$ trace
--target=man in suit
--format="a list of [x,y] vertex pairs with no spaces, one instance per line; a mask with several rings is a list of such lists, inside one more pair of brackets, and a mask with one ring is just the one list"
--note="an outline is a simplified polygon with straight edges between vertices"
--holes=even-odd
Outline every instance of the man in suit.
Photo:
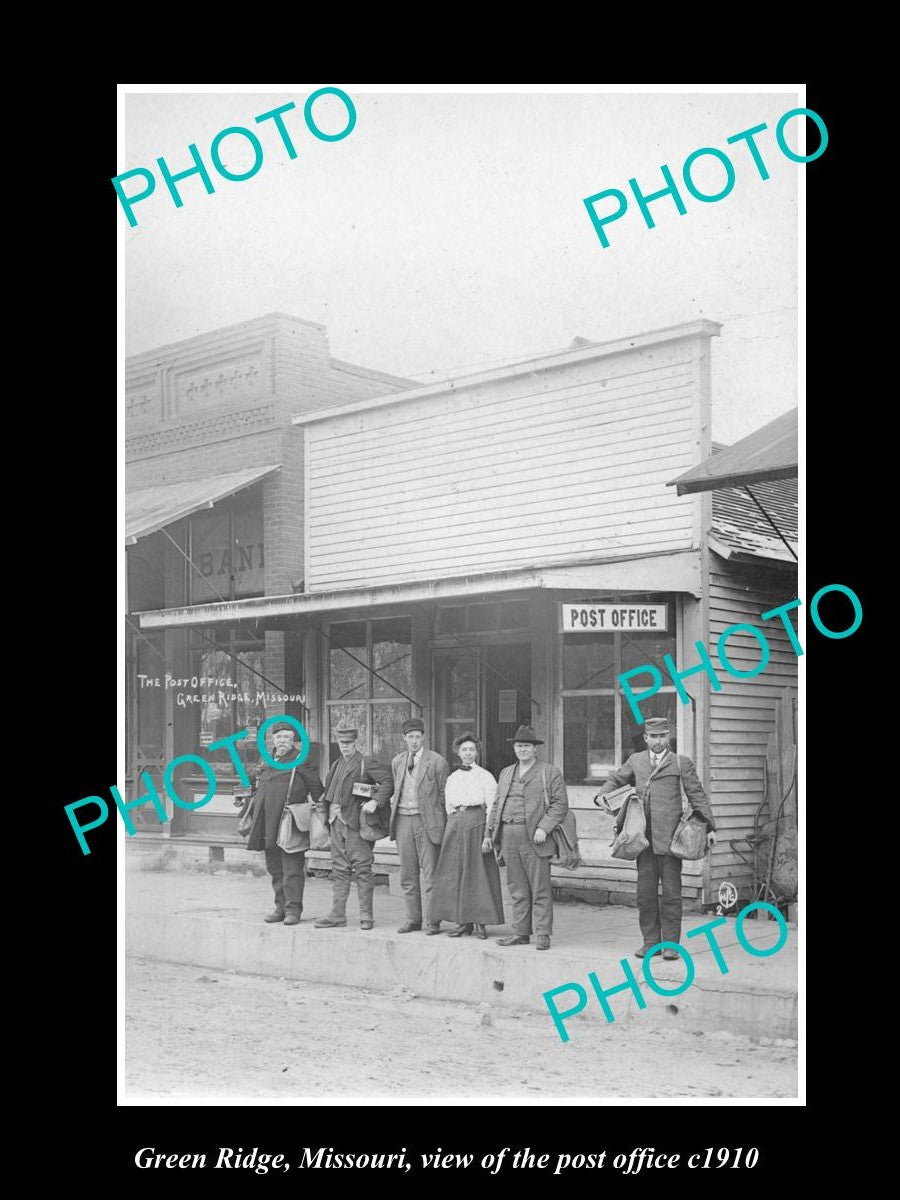
[[396,840],[400,861],[400,882],[406,898],[407,919],[397,932],[404,933],[421,930],[423,921],[423,903],[420,873],[424,890],[424,913],[428,936],[440,933],[440,922],[431,921],[430,905],[433,883],[446,821],[445,788],[450,766],[441,755],[424,747],[424,722],[418,718],[411,718],[402,725],[406,749],[392,759],[394,790],[391,805],[390,836]]
[[501,947],[529,944],[532,931],[536,934],[536,950],[549,950],[553,915],[550,860],[555,852],[554,840],[548,837],[563,820],[568,810],[567,792],[562,772],[555,765],[537,762],[536,747],[545,744],[530,726],[520,726],[511,742],[518,762],[501,770],[498,786],[498,797],[489,817],[483,848],[487,852],[496,847],[506,862],[508,886],[513,906],[513,935],[499,940]]
[[[669,724],[667,718],[647,718],[644,739],[647,749],[632,754],[622,767],[612,773],[598,795],[626,785],[633,785],[643,802],[646,819],[646,834],[649,845],[637,858],[637,903],[643,943],[634,953],[641,958],[660,941],[680,942],[682,905],[681,859],[669,853],[672,838],[683,811],[681,793],[683,789],[691,809],[706,820],[708,849],[716,843],[715,821],[707,798],[692,761],[685,756],[673,754],[669,749]],[[664,959],[678,959],[677,951],[667,948],[661,953]],[[617,823],[617,830],[626,813],[624,805]]]
[[[317,800],[323,791],[323,786],[315,770],[305,762],[291,769],[266,765],[259,771],[252,800],[255,810],[247,845],[249,850],[263,850],[275,897],[275,909],[262,919],[268,923],[284,922],[287,926],[299,924],[301,918],[305,880],[305,850],[287,854],[277,844],[281,819],[287,805]],[[297,757],[298,748],[295,744],[293,727],[285,723],[274,726],[272,734],[273,756],[276,760],[291,760]]]
[[[387,834],[387,818],[393,787],[391,768],[373,758],[365,758],[357,746],[358,730],[344,725],[335,734],[341,755],[330,767],[319,807],[330,828],[332,864],[333,898],[331,913],[314,923],[316,928],[347,926],[346,907],[351,888],[351,874],[355,873],[357,883],[360,925],[363,930],[373,929],[373,841]],[[372,795],[368,798],[354,793],[354,784],[371,785]]]

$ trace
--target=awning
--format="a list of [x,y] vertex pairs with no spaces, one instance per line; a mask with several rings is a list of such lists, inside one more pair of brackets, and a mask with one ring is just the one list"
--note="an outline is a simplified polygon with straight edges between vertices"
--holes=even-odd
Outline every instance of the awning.
[[322,592],[269,596],[137,613],[141,629],[155,629],[303,617],[345,610],[356,610],[392,604],[431,603],[538,589],[594,591],[679,592],[700,595],[702,585],[699,550],[658,553],[579,564],[563,564],[461,577]]
[[280,469],[279,464],[274,464],[177,483],[156,485],[126,493],[125,543],[129,544],[197,511],[207,508]]
[[714,454],[675,480],[669,482],[666,486],[675,486],[678,495],[795,477],[798,473],[798,409],[795,408],[729,447]]

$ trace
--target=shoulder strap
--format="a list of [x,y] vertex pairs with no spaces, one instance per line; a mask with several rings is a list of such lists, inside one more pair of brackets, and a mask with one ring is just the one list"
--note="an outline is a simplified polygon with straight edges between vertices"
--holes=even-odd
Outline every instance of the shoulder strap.
[[684,815],[692,810],[688,802],[684,789],[682,779],[682,763],[680,755],[675,754],[672,756],[675,761],[677,767],[682,804],[682,814]]
[[292,770],[286,795],[285,804],[286,805],[290,804],[290,799],[297,768],[296,764]]
[[662,763],[657,763],[652,769],[650,774],[648,777],[641,796],[642,802],[645,806],[649,803],[649,785],[656,776],[661,768]]

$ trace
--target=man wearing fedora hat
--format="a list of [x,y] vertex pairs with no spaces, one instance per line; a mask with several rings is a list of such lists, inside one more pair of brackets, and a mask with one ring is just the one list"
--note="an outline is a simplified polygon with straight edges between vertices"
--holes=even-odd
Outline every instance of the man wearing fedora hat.
[[[636,897],[643,943],[634,953],[643,958],[648,951],[659,954],[656,944],[661,941],[680,943],[682,908],[682,858],[670,853],[672,838],[683,811],[682,788],[691,809],[705,820],[707,827],[707,844],[710,849],[716,843],[715,822],[708,800],[691,759],[669,751],[669,719],[656,717],[646,719],[644,738],[647,749],[632,754],[623,765],[610,775],[597,796],[631,784],[642,799],[646,820],[646,836],[650,845],[637,856],[637,886]],[[678,959],[678,953],[667,947],[661,954],[664,959]],[[616,828],[623,822],[627,805],[622,806]]]
[[[282,850],[277,843],[281,819],[287,805],[315,801],[322,795],[323,785],[315,770],[306,762],[291,770],[266,764],[258,774],[252,802],[256,806],[247,845],[248,850],[264,850],[266,866],[271,878],[275,899],[275,909],[262,920],[268,923],[298,924],[301,918],[305,883],[305,849],[290,854]],[[286,722],[275,725],[272,730],[273,757],[277,760],[286,759],[288,763],[298,756],[293,727]]]
[[501,946],[528,945],[533,930],[538,950],[549,950],[553,915],[550,860],[555,852],[554,840],[548,837],[562,822],[568,810],[568,796],[562,772],[554,765],[536,761],[536,746],[545,744],[530,726],[521,725],[511,740],[517,763],[503,769],[499,776],[497,801],[492,808],[483,845],[484,850],[497,848],[506,862],[508,887],[513,906],[513,935],[499,940]]
[[357,746],[358,730],[342,723],[335,734],[341,755],[331,766],[325,781],[325,791],[320,803],[321,813],[330,826],[332,866],[333,898],[331,913],[315,922],[315,929],[347,926],[346,907],[351,888],[351,875],[355,874],[357,883],[360,927],[365,930],[373,928],[373,904],[374,882],[372,867],[374,861],[373,842],[387,835],[388,807],[393,788],[390,768],[376,759],[364,757]]
[[445,787],[449,773],[449,764],[440,754],[424,747],[424,722],[419,718],[409,718],[402,727],[406,749],[392,759],[394,788],[391,806],[390,836],[396,840],[400,862],[400,882],[405,895],[407,920],[397,931],[403,934],[422,929],[424,892],[424,915],[429,936],[440,932],[440,922],[433,921],[431,915],[431,899],[436,868],[446,822]]

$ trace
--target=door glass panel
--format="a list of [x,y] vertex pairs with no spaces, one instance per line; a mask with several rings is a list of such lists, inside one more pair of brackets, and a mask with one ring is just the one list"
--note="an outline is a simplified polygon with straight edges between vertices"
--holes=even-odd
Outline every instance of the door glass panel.
[[452,765],[458,761],[452,746],[454,738],[464,732],[471,730],[477,732],[479,672],[477,659],[473,653],[465,656],[449,655],[438,656],[435,661],[436,721],[437,749]]

